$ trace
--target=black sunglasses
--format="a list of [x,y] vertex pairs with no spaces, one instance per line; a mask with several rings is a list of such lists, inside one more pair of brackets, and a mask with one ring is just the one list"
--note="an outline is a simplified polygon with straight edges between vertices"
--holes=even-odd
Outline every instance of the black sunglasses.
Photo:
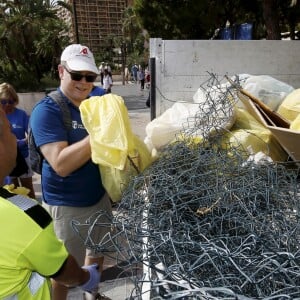
[[81,81],[83,77],[84,79],[85,77],[86,82],[94,82],[96,80],[97,76],[98,75],[87,74],[89,75],[84,75],[80,73],[69,71],[64,65],[64,69],[69,73],[72,80],[77,81]]
[[0,99],[2,100],[0,101],[2,105],[10,104],[11,105],[15,103],[15,101],[13,100]]

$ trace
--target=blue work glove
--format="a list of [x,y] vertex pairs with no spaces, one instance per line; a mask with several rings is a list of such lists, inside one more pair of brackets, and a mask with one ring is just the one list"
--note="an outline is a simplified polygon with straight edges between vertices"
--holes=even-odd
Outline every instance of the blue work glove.
[[82,285],[79,286],[81,289],[90,293],[98,290],[98,285],[100,281],[100,276],[98,263],[97,265],[96,263],[91,265],[85,266],[83,266],[82,269],[85,269],[89,271],[90,275],[90,277],[88,281]]

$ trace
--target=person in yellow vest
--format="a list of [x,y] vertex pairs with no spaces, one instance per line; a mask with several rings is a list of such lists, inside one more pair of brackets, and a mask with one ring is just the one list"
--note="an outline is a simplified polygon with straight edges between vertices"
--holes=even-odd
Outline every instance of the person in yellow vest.
[[[45,209],[35,200],[28,197],[11,193],[0,185],[0,241],[0,299],[9,300],[9,299],[28,300],[51,300],[50,285],[50,278],[62,284],[70,287],[79,286],[83,291],[90,292],[97,290],[100,279],[100,275],[97,264],[80,267],[74,258],[67,251],[62,241],[58,240],[55,234],[51,217]],[[9,121],[6,117],[4,111],[0,107],[0,183],[4,182],[5,177],[16,167],[17,148],[16,136],[12,133]]]

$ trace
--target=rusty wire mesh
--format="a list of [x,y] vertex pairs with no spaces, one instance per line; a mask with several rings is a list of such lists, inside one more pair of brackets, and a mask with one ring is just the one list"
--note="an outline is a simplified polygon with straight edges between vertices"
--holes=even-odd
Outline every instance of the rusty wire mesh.
[[[287,164],[265,162],[258,164],[246,160],[249,154],[241,145],[234,146],[223,142],[224,119],[232,117],[234,113],[233,104],[236,100],[235,91],[230,87],[219,89],[213,87],[221,85],[214,75],[202,88],[207,92],[205,104],[199,104],[199,113],[187,121],[176,140],[163,149],[158,160],[141,174],[133,179],[125,192],[113,218],[104,223],[97,221],[104,212],[97,212],[83,225],[74,221],[74,227],[86,244],[97,252],[105,251],[117,259],[117,263],[133,276],[135,284],[131,299],[142,299],[144,293],[149,293],[149,299],[291,299],[300,298],[299,205],[297,182],[298,169]],[[95,226],[111,226],[113,231],[101,241],[92,239],[91,234]]]

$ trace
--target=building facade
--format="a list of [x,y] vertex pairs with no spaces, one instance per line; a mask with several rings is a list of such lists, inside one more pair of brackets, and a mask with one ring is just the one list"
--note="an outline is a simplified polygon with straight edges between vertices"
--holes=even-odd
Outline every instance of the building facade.
[[73,14],[66,10],[64,10],[64,19],[72,24],[71,35],[75,42],[81,43],[86,45],[91,49],[93,53],[100,53],[113,46],[112,39],[115,38],[122,38],[122,25],[123,13],[127,6],[132,5],[133,1],[125,0],[66,0],[65,2],[72,7]]

